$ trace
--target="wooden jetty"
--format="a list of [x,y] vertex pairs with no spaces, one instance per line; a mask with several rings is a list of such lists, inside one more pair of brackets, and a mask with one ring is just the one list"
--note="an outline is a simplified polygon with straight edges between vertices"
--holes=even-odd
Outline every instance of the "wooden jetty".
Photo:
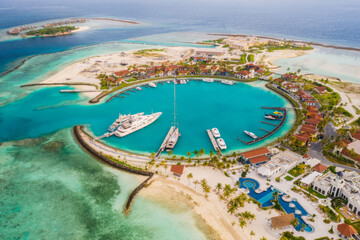
[[277,124],[269,123],[270,122],[261,121],[261,123],[267,124],[275,126],[277,126]]
[[[243,140],[238,137],[236,138],[240,141],[248,145],[255,143],[264,139],[270,136],[278,130],[284,123],[286,119],[287,115],[287,110],[286,108],[278,107],[262,107],[262,109],[271,109],[276,110],[283,111],[283,117],[279,125],[276,125],[276,128],[269,132],[265,135],[261,137],[259,137],[251,141],[247,142]],[[262,130],[264,130],[263,128]]]
[[136,93],[136,91],[132,89],[129,89],[128,91]]
[[147,85],[143,85],[144,87],[149,88],[151,87]]
[[206,130],[207,133],[214,148],[216,152],[221,150],[219,149],[221,148],[219,148],[214,136],[213,135],[211,131],[212,130],[207,129],[209,130]]
[[270,131],[271,133],[271,131],[261,128],[259,129],[269,133]]
[[175,126],[171,126],[170,129],[161,145],[155,157],[158,157],[165,148],[169,139],[171,135],[174,131],[175,130]]
[[130,95],[130,94],[125,92],[121,92],[121,94]]
[[164,83],[162,82],[158,82],[162,85],[164,85]]

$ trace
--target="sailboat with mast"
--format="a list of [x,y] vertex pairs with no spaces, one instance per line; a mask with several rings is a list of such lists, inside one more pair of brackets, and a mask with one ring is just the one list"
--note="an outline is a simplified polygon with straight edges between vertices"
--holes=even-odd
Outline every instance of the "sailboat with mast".
[[178,140],[179,136],[181,136],[181,135],[179,131],[179,127],[177,122],[176,121],[176,94],[175,83],[174,86],[174,119],[173,126],[171,128],[175,129],[171,134],[168,141],[166,145],[166,150],[169,151],[174,148]]

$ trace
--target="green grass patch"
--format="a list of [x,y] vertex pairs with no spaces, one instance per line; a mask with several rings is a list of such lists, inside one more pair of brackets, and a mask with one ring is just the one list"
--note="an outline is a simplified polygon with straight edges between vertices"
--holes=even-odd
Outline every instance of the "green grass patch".
[[294,178],[288,175],[285,177],[283,178],[288,181],[292,181]]
[[300,176],[300,175],[305,173],[305,166],[306,168],[305,164],[300,164],[296,166],[292,169],[287,172],[294,177],[296,177]]
[[307,191],[317,197],[321,199],[325,199],[328,197],[326,196],[325,196],[319,193],[312,188],[308,188]]
[[329,206],[325,206],[320,204],[319,207],[322,211],[326,213],[329,219],[334,222],[339,222],[340,220],[340,216],[335,213]]

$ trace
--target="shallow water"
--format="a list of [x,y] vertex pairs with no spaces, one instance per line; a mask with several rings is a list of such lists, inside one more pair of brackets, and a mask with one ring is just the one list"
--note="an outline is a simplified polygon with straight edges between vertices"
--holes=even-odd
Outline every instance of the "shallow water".
[[172,212],[155,203],[149,201],[139,196],[135,200],[129,215],[124,217],[122,210],[129,193],[139,184],[139,180],[132,175],[107,167],[92,158],[75,143],[71,135],[71,129],[65,129],[58,132],[35,139],[26,139],[14,142],[4,143],[0,148],[0,186],[1,190],[0,199],[0,239],[191,239],[205,239],[205,235],[197,228],[192,213],[188,210]]
[[280,72],[287,72],[289,68],[291,72],[292,71],[296,71],[301,68],[301,74],[309,73],[340,78],[340,79],[351,82],[360,83],[360,52],[356,51],[347,51],[335,49],[328,48],[316,47],[316,49],[307,53],[307,54],[295,58],[281,59],[274,61],[275,64],[281,66]]

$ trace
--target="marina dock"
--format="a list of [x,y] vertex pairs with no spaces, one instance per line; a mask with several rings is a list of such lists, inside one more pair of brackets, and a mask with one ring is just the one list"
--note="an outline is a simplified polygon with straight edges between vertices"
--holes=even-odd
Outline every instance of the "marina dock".
[[165,148],[168,142],[171,135],[174,131],[175,130],[175,126],[171,126],[170,129],[161,145],[155,157],[157,158]]
[[243,140],[238,137],[236,138],[240,141],[248,145],[255,143],[264,139],[270,136],[278,130],[284,123],[286,119],[287,115],[287,109],[282,107],[260,107],[263,109],[268,109],[282,111],[283,113],[283,117],[281,120],[280,124],[278,125],[261,121],[262,123],[266,123],[271,125],[275,125],[277,127],[271,131],[269,131],[262,129],[261,130],[268,132],[267,134],[261,137],[259,137],[248,142],[247,142]]
[[209,130],[206,130],[207,133],[209,137],[214,149],[216,152],[219,151],[220,151],[220,149],[215,139],[215,138],[212,133],[211,130],[207,129]]

